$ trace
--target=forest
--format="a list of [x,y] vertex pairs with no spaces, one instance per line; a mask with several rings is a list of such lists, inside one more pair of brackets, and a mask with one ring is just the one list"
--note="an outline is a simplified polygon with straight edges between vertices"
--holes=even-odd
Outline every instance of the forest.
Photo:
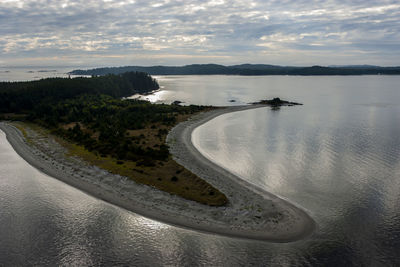
[[157,81],[147,74],[140,72],[129,72],[116,75],[112,74],[101,76],[96,76],[89,78],[82,77],[74,78],[49,78],[36,81],[20,82],[0,82],[0,113],[21,113],[28,112],[36,108],[38,104],[45,103],[50,104],[62,100],[73,98],[83,94],[95,95],[102,94],[108,95],[114,97],[126,97],[138,93],[148,93],[159,88]]
[[[123,100],[106,95],[90,95],[86,94],[78,97],[57,102],[44,102],[36,106],[28,115],[27,119],[52,130],[56,134],[82,145],[89,151],[94,151],[104,157],[108,155],[121,160],[128,160],[137,161],[146,166],[154,166],[156,160],[167,160],[169,155],[168,148],[164,143],[168,128],[176,124],[179,115],[188,115],[205,109],[207,107],[197,106],[187,106],[156,104],[152,104],[146,101],[127,99]],[[144,135],[131,135],[136,130],[147,129],[154,131],[158,130],[154,137],[162,141],[155,146],[148,146]]]
[[194,114],[212,108],[203,106],[183,106],[176,104],[153,104],[147,101],[124,98],[137,93],[147,93],[159,88],[157,81],[147,74],[139,72],[129,72],[124,74],[97,76],[86,78],[54,78],[28,82],[0,83],[0,119],[18,119],[27,125],[32,124],[47,130],[50,134],[67,141],[64,145],[75,155],[84,159],[91,164],[96,165],[114,173],[129,177],[139,183],[143,183],[176,195],[205,204],[215,206],[226,205],[227,197],[217,189],[198,177],[175,162],[169,152],[165,139],[170,129],[179,122],[187,119]]

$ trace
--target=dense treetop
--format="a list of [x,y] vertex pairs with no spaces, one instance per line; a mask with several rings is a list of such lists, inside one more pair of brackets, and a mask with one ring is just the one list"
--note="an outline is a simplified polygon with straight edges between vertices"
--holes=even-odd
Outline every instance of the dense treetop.
[[115,158],[135,161],[140,160],[144,163],[152,165],[154,160],[163,160],[167,159],[169,154],[167,145],[161,145],[156,147],[148,146],[143,136],[132,136],[128,133],[133,131],[147,128],[149,132],[151,125],[158,132],[156,137],[163,141],[168,131],[165,129],[175,124],[179,114],[191,114],[204,109],[204,107],[196,106],[187,106],[156,104],[152,104],[146,101],[127,99],[123,100],[104,95],[83,95],[79,97],[58,102],[56,103],[43,103],[37,106],[29,115],[29,120],[38,122],[48,128],[53,129],[55,133],[80,144],[90,151],[95,151],[103,155],[109,155]]
[[205,181],[201,179],[175,162],[170,155],[165,139],[170,129],[177,123],[188,118],[195,113],[209,108],[202,106],[188,106],[155,104],[145,101],[122,98],[137,93],[146,93],[159,88],[157,82],[145,73],[135,72],[88,78],[57,78],[28,82],[0,83],[0,119],[12,119],[25,120],[43,126],[52,133],[72,142],[62,142],[67,147],[69,152],[113,173],[129,177],[139,183],[145,184],[190,200],[213,206],[225,205],[228,200],[224,194]]
[[85,94],[103,94],[115,97],[124,97],[132,95],[136,93],[146,93],[159,88],[158,83],[152,77],[145,73],[137,72],[127,72],[126,74],[98,76],[87,78],[82,77],[76,78],[49,78],[36,81],[22,82],[0,82],[0,112],[28,112],[41,103],[53,103],[57,101],[73,98]]
[[0,83],[0,113],[23,113],[28,121],[37,123],[50,129],[57,134],[81,145],[90,151],[115,158],[143,162],[143,164],[154,164],[154,160],[167,160],[169,155],[167,146],[163,144],[156,146],[148,146],[143,136],[131,136],[132,131],[148,128],[147,131],[155,132],[155,139],[164,140],[169,128],[177,122],[177,117],[203,110],[206,107],[194,106],[164,105],[152,104],[146,101],[127,99],[121,98],[137,93],[146,93],[159,88],[158,83],[148,74],[140,72],[129,72],[115,75],[96,76],[89,78],[52,78],[26,82],[6,82]]

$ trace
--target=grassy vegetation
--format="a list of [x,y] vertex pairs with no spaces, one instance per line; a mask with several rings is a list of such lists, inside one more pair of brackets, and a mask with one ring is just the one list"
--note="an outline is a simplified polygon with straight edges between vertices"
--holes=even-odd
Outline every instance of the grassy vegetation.
[[93,153],[78,145],[69,143],[63,144],[69,151],[69,156],[78,156],[88,162],[116,174],[122,175],[130,178],[136,182],[141,184],[145,184],[175,195],[204,204],[212,206],[220,206],[227,204],[227,199],[224,194],[177,163],[171,158],[159,165],[153,167],[137,166],[136,162],[128,161],[122,161],[109,157],[102,157]]
[[[51,130],[40,126],[38,124],[26,122],[13,123],[23,134],[26,139],[32,144],[31,138],[26,130],[27,127],[46,136],[51,136],[68,151],[66,156],[76,156],[91,164],[99,167],[113,173],[128,177],[138,183],[148,185],[163,191],[191,200],[204,204],[212,206],[224,206],[228,201],[225,195],[217,189],[209,184],[174,161],[170,155],[166,160],[158,160],[154,166],[145,166],[130,160],[123,160],[115,158],[111,156],[101,156],[97,151],[88,151],[83,145],[79,145],[63,138],[57,135],[52,135]],[[140,139],[147,144],[156,147],[164,143],[166,136],[172,125],[168,127],[162,125],[152,124],[143,129],[129,131],[129,137],[144,136]],[[190,117],[190,115],[179,115],[177,121],[177,123]],[[161,135],[159,129],[165,129]],[[73,127],[74,123],[67,126]]]

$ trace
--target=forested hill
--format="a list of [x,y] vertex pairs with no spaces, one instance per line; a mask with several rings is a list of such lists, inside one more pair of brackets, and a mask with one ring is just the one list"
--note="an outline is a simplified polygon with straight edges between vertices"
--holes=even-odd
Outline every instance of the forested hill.
[[82,75],[96,75],[119,74],[131,71],[136,71],[145,72],[151,75],[235,75],[377,75],[381,74],[388,75],[400,75],[400,67],[383,67],[366,65],[336,66],[327,67],[321,66],[302,67],[284,66],[257,64],[247,64],[228,66],[213,64],[193,64],[195,65],[177,66],[153,66],[149,67],[139,66],[112,67],[91,69],[87,70],[75,70],[71,72],[71,74]]
[[99,76],[88,78],[81,77],[75,78],[49,78],[36,81],[22,82],[0,82],[0,113],[5,113],[22,112],[31,110],[36,106],[43,102],[53,103],[62,100],[74,98],[86,94],[92,95],[97,94],[108,95],[112,97],[124,97],[132,95],[136,93],[146,93],[155,90],[159,88],[157,81],[147,74],[142,72],[127,72],[123,74]]

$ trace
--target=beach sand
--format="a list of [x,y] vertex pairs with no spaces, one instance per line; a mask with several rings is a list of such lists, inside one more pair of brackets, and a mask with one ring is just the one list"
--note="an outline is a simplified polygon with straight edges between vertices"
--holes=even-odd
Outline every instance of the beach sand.
[[44,138],[31,129],[25,129],[31,140],[29,144],[20,131],[9,123],[0,123],[0,129],[6,133],[7,139],[17,153],[30,164],[49,176],[56,178],[97,198],[101,199],[148,218],[188,229],[227,236],[276,242],[289,242],[298,240],[310,235],[315,228],[315,222],[304,210],[291,203],[261,189],[245,181],[207,159],[194,147],[191,141],[191,136],[194,129],[200,125],[218,116],[228,112],[236,112],[252,108],[264,107],[259,105],[239,106],[222,108],[198,114],[187,121],[180,123],[171,130],[167,138],[171,153],[176,161],[223,192],[229,198],[229,205],[222,207],[211,207],[191,201],[160,191],[148,186],[137,184],[128,178],[113,174],[85,162],[78,158],[65,156],[67,151],[51,137]]

